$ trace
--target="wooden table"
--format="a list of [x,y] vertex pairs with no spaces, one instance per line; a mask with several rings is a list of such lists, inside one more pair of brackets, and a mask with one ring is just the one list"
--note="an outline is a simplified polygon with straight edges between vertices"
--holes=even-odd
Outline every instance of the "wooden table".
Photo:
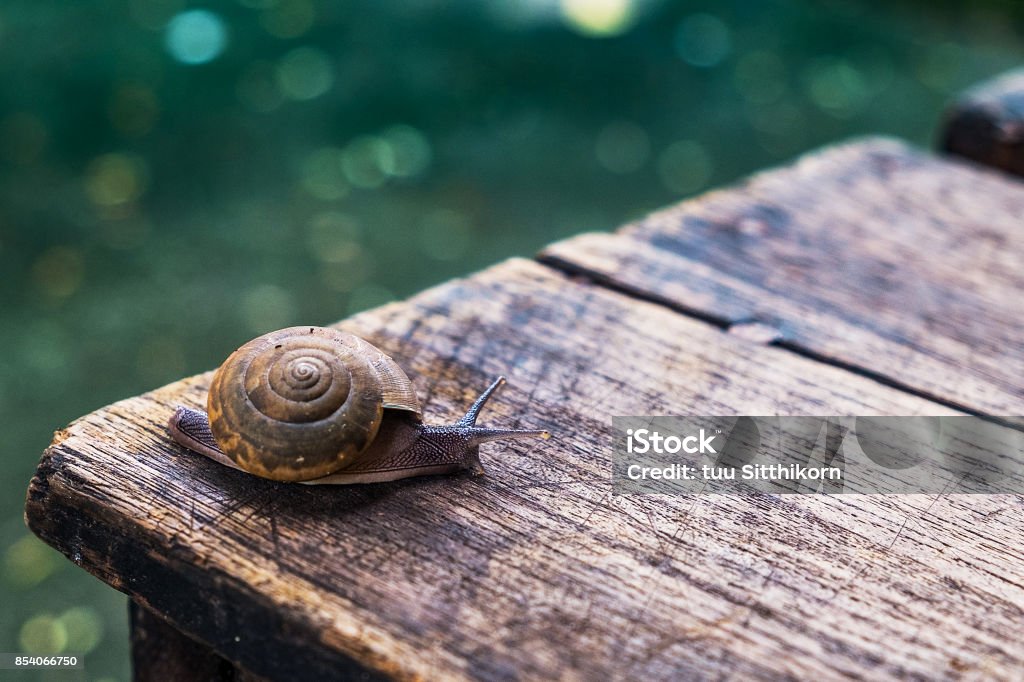
[[[139,679],[239,678],[248,679],[670,679],[682,677],[1022,679],[1024,672],[1024,505],[1019,495],[613,496],[609,479],[611,416],[630,414],[967,414],[1000,416],[1006,428],[1021,428],[1024,403],[1024,183],[1002,171],[913,149],[893,139],[866,139],[827,148],[733,186],[666,209],[611,234],[588,234],[549,246],[534,260],[516,259],[338,323],[391,353],[413,378],[431,421],[453,420],[493,376],[507,372],[511,383],[486,411],[481,422],[551,430],[553,440],[484,446],[485,477],[462,475],[347,488],[314,488],[257,480],[184,451],[169,440],[164,424],[176,404],[203,406],[209,372],[88,414],[57,433],[30,486],[25,515],[32,530],[83,568],[132,597],[136,674]],[[984,90],[952,109],[945,138],[950,148],[1013,171],[1024,158],[1006,121],[981,126],[1006,112],[989,104],[1009,95],[1004,82],[993,101]]]

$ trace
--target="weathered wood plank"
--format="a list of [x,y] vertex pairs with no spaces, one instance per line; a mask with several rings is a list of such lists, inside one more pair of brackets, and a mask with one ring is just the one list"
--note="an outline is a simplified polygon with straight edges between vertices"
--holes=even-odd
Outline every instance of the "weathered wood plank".
[[352,319],[341,326],[374,341],[408,369],[432,420],[453,419],[491,376],[508,372],[511,384],[486,412],[482,422],[548,428],[554,440],[484,447],[485,477],[455,476],[350,488],[306,487],[258,480],[183,451],[169,441],[163,426],[175,404],[202,404],[208,373],[84,416],[58,435],[30,488],[26,515],[33,530],[79,564],[249,670],[278,680],[361,671],[407,679],[674,679],[683,676],[784,678],[993,676],[1009,679],[1024,673],[1024,642],[1015,633],[1024,615],[1024,584],[1020,583],[1024,505],[1011,496],[744,496],[632,497],[611,495],[608,450],[612,414],[945,414],[949,409],[858,376],[740,336],[526,261],[513,261]]
[[540,256],[544,262],[732,328],[736,333],[755,333],[774,343],[972,412],[1000,415],[1024,415],[1024,307],[1019,296],[1024,287],[1024,184],[1000,175],[924,155],[892,140],[872,140],[839,147],[806,157],[790,167],[757,175],[737,188],[715,192],[656,213],[613,234],[588,234],[549,246]]
[[943,150],[975,162],[1024,177],[1024,69],[1018,69],[974,87],[957,99],[946,112],[940,143]]

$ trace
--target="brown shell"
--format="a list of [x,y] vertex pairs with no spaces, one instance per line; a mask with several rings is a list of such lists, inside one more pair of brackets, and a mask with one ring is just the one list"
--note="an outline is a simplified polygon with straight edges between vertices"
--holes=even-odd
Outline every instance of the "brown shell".
[[211,429],[218,445],[240,468],[268,479],[291,481],[308,480],[331,474],[351,464],[372,442],[379,429],[385,409],[406,410],[421,418],[421,410],[410,380],[391,358],[356,336],[333,329],[307,326],[287,328],[256,338],[236,350],[215,373],[207,401]]

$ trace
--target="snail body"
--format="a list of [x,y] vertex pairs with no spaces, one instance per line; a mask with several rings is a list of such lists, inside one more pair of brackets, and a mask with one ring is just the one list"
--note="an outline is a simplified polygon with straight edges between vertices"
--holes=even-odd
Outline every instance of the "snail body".
[[177,443],[221,463],[272,480],[320,484],[370,483],[465,470],[482,471],[477,449],[482,442],[508,438],[549,437],[545,431],[476,427],[476,418],[487,400],[506,381],[501,376],[483,392],[463,418],[451,425],[427,425],[422,422],[422,412],[411,381],[389,356],[359,337],[329,328],[292,326],[257,338],[237,349],[216,372],[207,398],[207,412],[179,406],[169,421],[169,432]]

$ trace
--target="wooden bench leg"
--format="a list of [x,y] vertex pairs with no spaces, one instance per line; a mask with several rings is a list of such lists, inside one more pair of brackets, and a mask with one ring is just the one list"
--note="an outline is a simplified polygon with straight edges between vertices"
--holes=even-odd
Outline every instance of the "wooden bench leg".
[[207,682],[233,682],[246,677],[238,674],[232,663],[217,654],[213,649],[186,636],[158,615],[131,600],[129,607],[130,614],[133,679],[137,682],[163,682],[169,680],[193,680]]

